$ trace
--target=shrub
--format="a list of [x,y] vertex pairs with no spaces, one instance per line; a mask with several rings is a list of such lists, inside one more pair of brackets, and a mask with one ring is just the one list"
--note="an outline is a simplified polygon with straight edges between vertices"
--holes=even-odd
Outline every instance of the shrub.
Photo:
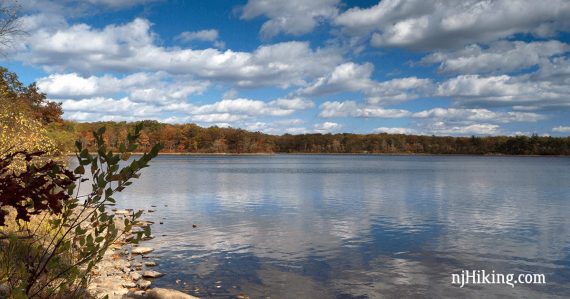
[[[122,191],[140,176],[140,172],[156,156],[161,148],[159,144],[137,159],[130,159],[130,153],[136,150],[137,146],[136,142],[140,134],[141,126],[137,126],[132,134],[128,135],[127,142],[121,144],[118,154],[107,150],[104,140],[105,127],[93,132],[97,146],[96,154],[89,153],[80,142],[76,142],[78,166],[72,172],[57,161],[46,159],[45,152],[30,152],[23,150],[10,153],[0,158],[0,212],[0,233],[2,233],[0,260],[0,283],[8,287],[9,295],[14,298],[63,298],[84,297],[82,293],[89,281],[92,268],[101,258],[110,245],[118,239],[122,233],[130,230],[133,224],[141,215],[142,210],[123,220],[124,230],[117,229],[117,219],[108,211],[108,207],[115,204],[114,193]],[[9,166],[17,155],[26,162],[24,170],[14,171]],[[90,184],[90,192],[84,195],[78,194],[81,184]],[[137,233],[135,242],[150,234],[149,230]],[[7,219],[9,210],[12,218]]]

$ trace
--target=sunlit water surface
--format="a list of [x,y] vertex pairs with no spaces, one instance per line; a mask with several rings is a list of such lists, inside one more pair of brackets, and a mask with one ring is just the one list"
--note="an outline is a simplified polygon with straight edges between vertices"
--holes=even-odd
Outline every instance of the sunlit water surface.
[[[118,198],[122,207],[156,209],[145,218],[154,221],[153,234],[156,238],[144,244],[154,247],[159,264],[155,269],[168,275],[154,281],[153,285],[179,289],[198,296],[226,298],[242,294],[255,298],[326,298],[445,297],[454,298],[509,297],[516,298],[563,297],[570,294],[570,159],[551,157],[394,156],[353,156],[278,155],[272,156],[163,156],[156,158],[138,181]],[[451,285],[451,273],[458,273],[463,269],[482,269],[504,273],[545,273],[547,285],[471,285],[461,288]]]

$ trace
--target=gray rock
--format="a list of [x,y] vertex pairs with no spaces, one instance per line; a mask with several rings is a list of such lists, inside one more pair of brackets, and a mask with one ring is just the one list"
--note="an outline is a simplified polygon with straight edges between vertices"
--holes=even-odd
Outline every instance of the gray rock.
[[146,292],[146,297],[150,299],[197,299],[199,298],[184,293],[176,290],[160,288],[155,288],[151,289]]
[[122,285],[123,287],[128,288],[133,288],[137,287],[137,284],[134,282],[123,282]]
[[153,251],[154,251],[154,249],[149,247],[136,247],[131,250],[132,254],[147,254]]
[[148,278],[157,278],[163,276],[164,276],[164,274],[157,271],[149,270],[142,272],[142,276]]
[[147,280],[142,279],[138,281],[137,284],[138,287],[144,290],[145,289],[149,288],[151,284],[151,282]]
[[142,277],[140,273],[136,272],[132,272],[131,271],[130,276],[133,281],[137,281]]

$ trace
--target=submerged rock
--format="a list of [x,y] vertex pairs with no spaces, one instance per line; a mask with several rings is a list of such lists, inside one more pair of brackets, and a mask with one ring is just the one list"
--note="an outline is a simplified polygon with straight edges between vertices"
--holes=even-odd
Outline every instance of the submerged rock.
[[148,278],[156,278],[160,277],[165,275],[164,274],[157,271],[151,270],[147,270],[142,273],[142,276]]
[[153,251],[154,251],[154,249],[149,247],[136,247],[131,250],[132,254],[147,254]]

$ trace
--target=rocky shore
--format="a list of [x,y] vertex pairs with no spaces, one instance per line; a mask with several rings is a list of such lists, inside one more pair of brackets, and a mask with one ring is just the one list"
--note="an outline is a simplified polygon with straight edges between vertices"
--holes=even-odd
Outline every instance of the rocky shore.
[[[124,233],[121,238],[114,243],[105,254],[101,262],[96,265],[93,270],[93,276],[88,288],[88,293],[95,298],[101,298],[107,295],[109,299],[132,298],[149,298],[160,299],[164,298],[185,299],[195,299],[196,297],[174,290],[159,288],[152,288],[152,279],[163,276],[164,274],[151,269],[159,263],[149,255],[153,250],[153,248],[141,246],[130,242],[134,237],[133,233],[153,223],[149,221],[140,221],[133,227],[133,231]],[[115,223],[119,229],[125,229],[122,225],[124,217],[131,214],[133,211],[129,209],[127,210],[117,210],[113,212],[116,214]]]

